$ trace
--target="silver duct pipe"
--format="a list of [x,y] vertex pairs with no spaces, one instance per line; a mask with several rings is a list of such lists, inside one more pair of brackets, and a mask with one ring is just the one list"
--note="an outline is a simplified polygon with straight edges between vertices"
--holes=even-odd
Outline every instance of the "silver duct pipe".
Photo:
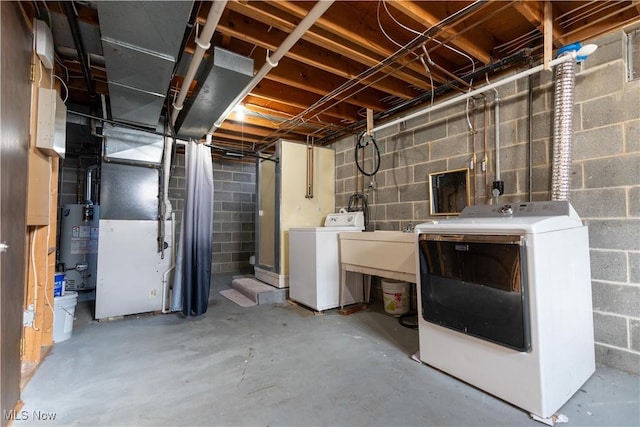
[[553,160],[552,167],[551,200],[568,200],[569,192],[570,171],[572,159],[573,121],[573,113],[575,78],[575,60],[570,60],[557,65],[555,69],[555,109],[553,143]]

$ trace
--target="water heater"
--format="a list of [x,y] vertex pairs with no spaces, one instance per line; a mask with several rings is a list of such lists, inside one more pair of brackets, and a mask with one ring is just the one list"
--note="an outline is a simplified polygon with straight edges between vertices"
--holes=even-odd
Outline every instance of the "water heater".
[[61,218],[60,251],[59,256],[59,263],[66,273],[66,282],[65,289],[70,290],[88,290],[96,288],[99,217],[99,205],[87,204],[67,204],[62,207]]

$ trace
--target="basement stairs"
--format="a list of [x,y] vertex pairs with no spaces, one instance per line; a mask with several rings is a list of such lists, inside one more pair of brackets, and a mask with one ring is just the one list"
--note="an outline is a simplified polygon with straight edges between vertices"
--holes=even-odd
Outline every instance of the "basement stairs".
[[279,289],[258,280],[251,276],[234,276],[232,282],[232,288],[220,291],[220,294],[241,306],[247,307],[277,302],[285,302],[287,299],[287,289]]

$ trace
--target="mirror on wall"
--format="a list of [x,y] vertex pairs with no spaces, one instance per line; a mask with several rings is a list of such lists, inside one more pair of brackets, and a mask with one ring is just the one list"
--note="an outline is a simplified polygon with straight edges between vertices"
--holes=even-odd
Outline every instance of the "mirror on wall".
[[464,207],[470,204],[469,168],[432,173],[429,175],[430,197],[430,215],[456,215],[460,213]]

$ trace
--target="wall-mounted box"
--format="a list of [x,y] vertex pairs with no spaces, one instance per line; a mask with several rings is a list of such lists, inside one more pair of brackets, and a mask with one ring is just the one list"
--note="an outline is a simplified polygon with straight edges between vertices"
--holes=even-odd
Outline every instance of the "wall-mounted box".
[[55,154],[61,158],[65,158],[66,136],[66,106],[56,91],[52,89],[43,88],[39,88],[36,139],[36,147],[50,155]]
[[54,50],[53,37],[50,29],[44,21],[39,20],[35,20],[34,25],[34,31],[35,51],[45,67],[48,69],[53,69],[54,65]]

